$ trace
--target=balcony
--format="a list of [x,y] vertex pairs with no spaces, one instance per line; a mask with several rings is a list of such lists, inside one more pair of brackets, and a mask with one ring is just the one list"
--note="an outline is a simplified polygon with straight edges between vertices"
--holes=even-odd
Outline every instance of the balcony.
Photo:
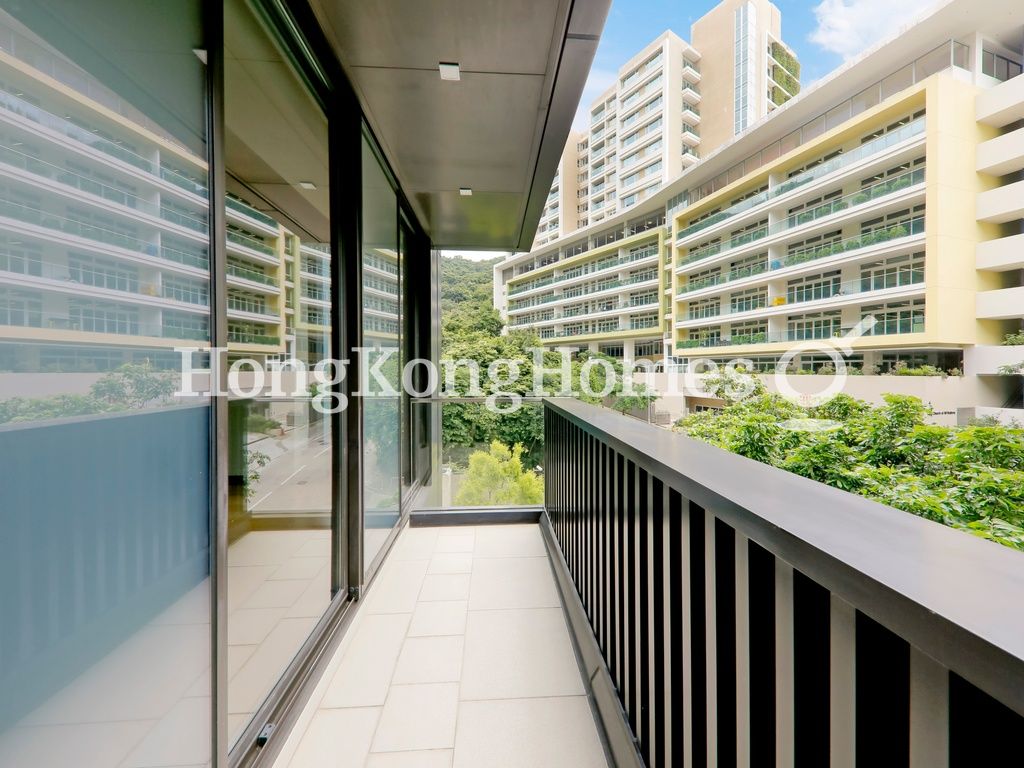
[[764,247],[787,237],[787,233],[798,230],[805,235],[809,233],[808,225],[818,222],[810,229],[835,227],[846,216],[877,214],[879,209],[904,204],[923,196],[925,175],[923,167],[893,177],[844,196],[833,199],[790,215],[772,225],[743,230],[724,242],[714,243],[689,250],[685,256],[679,260],[679,271],[687,265],[713,257],[743,251],[758,241],[765,239]]
[[1024,77],[1017,76],[986,90],[979,91],[976,98],[976,119],[980,122],[998,127],[1003,127],[1024,118]]
[[588,696],[588,682],[577,662],[542,524],[535,523],[422,527],[415,521],[401,533],[353,622],[344,648],[333,658],[318,695],[311,701],[276,764],[290,768],[323,765],[332,755],[347,765],[405,764],[410,766],[465,765],[605,766],[606,758]]
[[1018,725],[1024,706],[1024,618],[979,595],[1024,593],[1020,554],[928,521],[578,401],[554,400],[546,403],[546,513],[540,522],[551,537],[558,578],[615,762],[635,766],[634,748],[646,765],[748,764],[748,756],[779,754],[790,765],[795,751],[809,766],[868,759],[884,764],[943,765],[985,764],[973,729],[992,717]]
[[977,193],[976,212],[977,220],[995,223],[1005,223],[1024,218],[1024,181],[1017,181],[997,188]]
[[1024,234],[1018,234],[978,243],[976,247],[976,267],[981,270],[1000,271],[1007,271],[1024,269]]
[[976,300],[976,314],[979,319],[1016,319],[1024,317],[1024,286],[977,292]]
[[830,283],[824,286],[809,286],[803,290],[791,290],[787,294],[764,299],[764,303],[759,306],[740,305],[733,309],[728,301],[723,301],[719,309],[708,314],[687,312],[686,317],[675,324],[677,328],[695,327],[711,321],[732,321],[791,314],[795,312],[808,312],[879,301],[891,301],[924,295],[925,287],[923,275],[912,275],[908,272],[905,276],[893,275],[891,280],[865,278],[860,280]]
[[741,215],[750,216],[761,215],[759,209],[763,204],[789,194],[799,188],[837,172],[846,173],[866,160],[885,157],[888,161],[890,151],[897,152],[910,145],[916,146],[923,138],[925,127],[924,117],[910,123],[799,174],[772,188],[741,201],[715,214],[691,223],[679,232],[676,245],[683,246],[698,233],[713,227],[718,228],[723,222]]

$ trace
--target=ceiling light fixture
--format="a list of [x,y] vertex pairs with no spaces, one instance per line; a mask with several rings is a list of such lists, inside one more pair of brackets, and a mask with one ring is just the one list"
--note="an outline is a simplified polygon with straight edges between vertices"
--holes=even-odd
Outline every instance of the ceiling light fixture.
[[315,190],[317,189],[316,185],[312,182],[308,181],[301,181],[297,183],[301,189],[308,190]]
[[473,192],[472,188],[466,187],[459,187],[459,194],[462,196],[472,196]]
[[461,78],[460,68],[458,62],[439,62],[439,70],[441,79],[447,81],[459,81]]

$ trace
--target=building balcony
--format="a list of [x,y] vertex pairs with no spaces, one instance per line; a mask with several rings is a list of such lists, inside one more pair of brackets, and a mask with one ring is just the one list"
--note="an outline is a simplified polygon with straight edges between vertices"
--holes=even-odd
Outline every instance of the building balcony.
[[276,237],[280,232],[280,226],[277,221],[270,216],[235,198],[228,196],[225,200],[225,212],[228,219],[241,226],[267,235]]
[[980,122],[998,127],[1003,127],[1020,120],[1024,119],[1024,77],[1017,76],[995,86],[978,92],[975,103],[976,119]]
[[277,265],[281,262],[276,250],[271,246],[257,239],[229,229],[226,233],[226,249],[229,254],[245,257],[266,264]]
[[[0,223],[7,232],[82,249],[88,252],[125,259],[139,263],[153,263],[152,259],[162,259],[169,262],[168,268],[195,276],[203,275],[210,266],[203,247],[197,247],[195,251],[156,243],[152,240],[134,237],[86,222],[58,215],[36,206],[27,205],[10,200],[0,200]],[[183,270],[172,265],[183,265]]]
[[681,113],[682,119],[685,123],[694,127],[700,125],[700,113],[696,108],[684,103],[684,105]]
[[977,292],[976,299],[976,316],[980,319],[1018,319],[1024,317],[1024,286]]
[[700,92],[694,87],[688,83],[684,82],[682,90],[682,98],[684,102],[692,105],[696,105],[700,103],[702,99]]
[[995,176],[1003,176],[1024,168],[1024,128],[1020,128],[995,138],[980,143],[977,148],[976,161],[976,170],[981,173],[986,173]]
[[687,83],[696,84],[700,82],[701,76],[699,69],[699,65],[691,61],[684,60],[682,71],[682,77]]
[[923,279],[912,283],[909,276],[905,284],[897,285],[885,285],[882,281],[862,280],[849,281],[802,292],[792,291],[785,295],[766,298],[763,306],[748,308],[741,304],[734,310],[727,299],[722,301],[721,308],[713,314],[702,315],[689,313],[675,324],[676,328],[691,328],[718,322],[736,322],[745,320],[838,308],[885,301],[892,301],[925,296],[925,285]]
[[745,253],[798,237],[804,238],[820,231],[840,229],[855,219],[864,220],[868,217],[879,217],[891,211],[923,201],[925,192],[925,174],[923,167],[894,177],[788,216],[773,224],[740,231],[726,240],[690,249],[678,259],[678,271],[690,269],[698,262],[709,263],[712,258],[717,261],[726,256],[734,259]]
[[912,159],[924,142],[925,119],[921,118],[792,177],[782,183],[681,228],[676,241],[678,247],[687,247],[696,240],[709,237],[721,230],[737,227],[746,222],[763,218],[770,205],[788,208],[805,198],[815,197],[826,186],[855,175],[862,176],[873,171],[881,170],[903,160]]
[[1024,218],[1024,181],[1018,181],[996,188],[978,193],[976,205],[976,216],[979,221],[995,223],[1005,223]]
[[1024,346],[994,345],[975,345],[964,350],[964,371],[967,376],[980,375],[992,376],[1001,375],[1000,369],[1024,362]]
[[784,257],[694,280],[684,284],[677,295],[677,300],[690,300],[723,292],[722,286],[727,286],[725,290],[737,290],[772,279],[782,279],[825,269],[849,262],[872,259],[917,247],[922,247],[925,239],[923,219],[914,219],[909,225],[885,229],[819,246],[800,249]]
[[1024,234],[1018,234],[978,243],[976,247],[976,266],[978,270],[1000,271],[1007,271],[1024,269]]
[[599,274],[609,272],[617,268],[627,265],[637,267],[656,260],[658,256],[657,247],[653,246],[639,249],[633,253],[628,253],[624,256],[598,259],[580,268],[578,272],[573,269],[567,270],[560,275],[554,275],[534,282],[510,287],[509,296],[532,293],[534,291],[554,285],[567,285],[580,282]]

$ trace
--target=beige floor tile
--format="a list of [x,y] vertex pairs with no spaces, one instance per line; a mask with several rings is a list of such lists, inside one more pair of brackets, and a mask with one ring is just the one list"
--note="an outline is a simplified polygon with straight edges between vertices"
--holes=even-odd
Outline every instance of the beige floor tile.
[[461,636],[440,636],[436,637],[408,637],[404,643],[391,685],[421,683],[458,682],[461,674],[463,645],[465,639]]
[[275,570],[269,578],[276,580],[289,579],[297,579],[310,580],[320,572],[324,566],[329,566],[329,558],[309,557],[292,557]]
[[315,624],[315,620],[307,618],[284,619],[275,626],[265,641],[261,643],[228,684],[228,711],[234,714],[253,713],[293,658]]
[[456,682],[439,684],[393,685],[390,690],[372,744],[372,752],[442,749],[454,747],[459,686]]
[[472,553],[474,549],[475,533],[472,531],[462,531],[456,528],[443,531],[439,534],[435,548],[435,553]]
[[210,664],[209,627],[197,624],[148,625],[133,635],[26,717],[25,724],[38,725],[97,722],[143,719],[158,720],[166,715]]
[[431,558],[427,573],[432,574],[445,574],[468,573],[472,570],[473,556],[471,553],[438,553]]
[[247,608],[234,611],[228,618],[228,645],[254,645],[263,642],[273,628],[285,615],[286,608]]
[[230,613],[240,608],[259,587],[264,584],[279,566],[273,565],[259,565],[257,566],[229,566],[227,581],[227,594],[228,612]]
[[539,526],[532,524],[527,525],[508,525],[482,526],[478,528],[474,553],[476,557],[515,557],[546,556],[547,552]]
[[578,695],[585,693],[561,608],[470,611],[468,615],[464,651],[461,696],[463,700]]
[[366,615],[355,627],[355,632],[325,693],[320,707],[343,707],[376,706],[384,704],[389,686],[409,624],[409,616],[405,614]]
[[230,545],[228,551],[228,559],[229,567],[242,566],[259,566],[274,565],[278,566],[297,553],[310,539],[309,531],[255,531],[247,534]]
[[181,700],[146,736],[119,768],[152,768],[171,765],[199,765],[211,758],[210,744],[211,700],[207,698],[187,698]]
[[314,617],[319,618],[327,609],[330,603],[330,564],[323,566],[312,579],[305,582],[307,586],[299,597],[287,611],[287,617]]
[[152,620],[151,625],[172,624],[210,624],[210,579],[204,579],[201,583],[192,589]]
[[366,760],[372,738],[380,713],[380,708],[350,708],[346,709],[321,709],[314,716],[298,745],[295,753],[288,764],[288,768],[362,768]]
[[323,537],[316,537],[307,541],[294,553],[296,557],[310,557],[329,558],[331,553],[331,542],[329,538]]
[[436,602],[422,602],[417,605],[409,628],[409,637],[447,635],[460,635],[465,632],[467,609],[467,601],[440,601]]
[[16,727],[0,735],[0,766],[18,768],[110,768],[119,764],[154,725],[154,721],[136,720],[69,725],[55,725],[36,727]]
[[539,608],[556,607],[561,605],[548,557],[530,558],[501,557],[497,558],[477,558],[474,563],[470,589],[469,609]]
[[366,611],[371,614],[386,613],[413,613],[427,567],[426,561],[417,560],[415,561],[400,561],[386,563],[380,575],[372,585],[367,598]]
[[419,597],[420,602],[443,600],[465,600],[469,598],[470,584],[470,574],[445,574],[427,575],[424,579]]
[[428,560],[432,557],[439,532],[437,528],[407,528],[401,534],[391,553],[390,558],[396,561],[415,560]]
[[365,763],[366,768],[451,768],[453,756],[453,750],[418,750],[416,751],[371,753]]
[[516,768],[528,766],[534,768],[604,768],[607,763],[587,699],[583,696],[463,702],[460,706],[453,765],[457,768]]
[[272,581],[268,580],[259,586],[250,596],[240,608],[242,610],[252,608],[289,608],[296,602],[308,586],[305,581],[297,580],[278,580]]

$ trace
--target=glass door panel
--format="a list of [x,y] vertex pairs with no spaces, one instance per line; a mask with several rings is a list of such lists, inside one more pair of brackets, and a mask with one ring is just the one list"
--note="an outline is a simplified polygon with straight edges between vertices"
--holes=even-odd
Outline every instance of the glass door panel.
[[317,396],[325,387],[311,374],[317,363],[330,357],[332,317],[338,308],[331,280],[331,238],[328,129],[326,116],[269,33],[243,0],[229,0],[225,6],[225,163],[228,179],[226,251],[229,261],[227,299],[229,385],[234,385],[229,404],[229,538],[227,558],[228,730],[233,744],[276,686],[332,602],[331,566],[334,532],[331,416],[319,410]]
[[363,409],[363,485],[364,519],[363,551],[364,573],[370,575],[390,533],[400,520],[402,431],[401,426],[401,399],[402,255],[398,239],[398,206],[394,188],[370,144],[364,135],[362,153],[363,185],[362,239],[363,367],[369,374],[360,404]]

